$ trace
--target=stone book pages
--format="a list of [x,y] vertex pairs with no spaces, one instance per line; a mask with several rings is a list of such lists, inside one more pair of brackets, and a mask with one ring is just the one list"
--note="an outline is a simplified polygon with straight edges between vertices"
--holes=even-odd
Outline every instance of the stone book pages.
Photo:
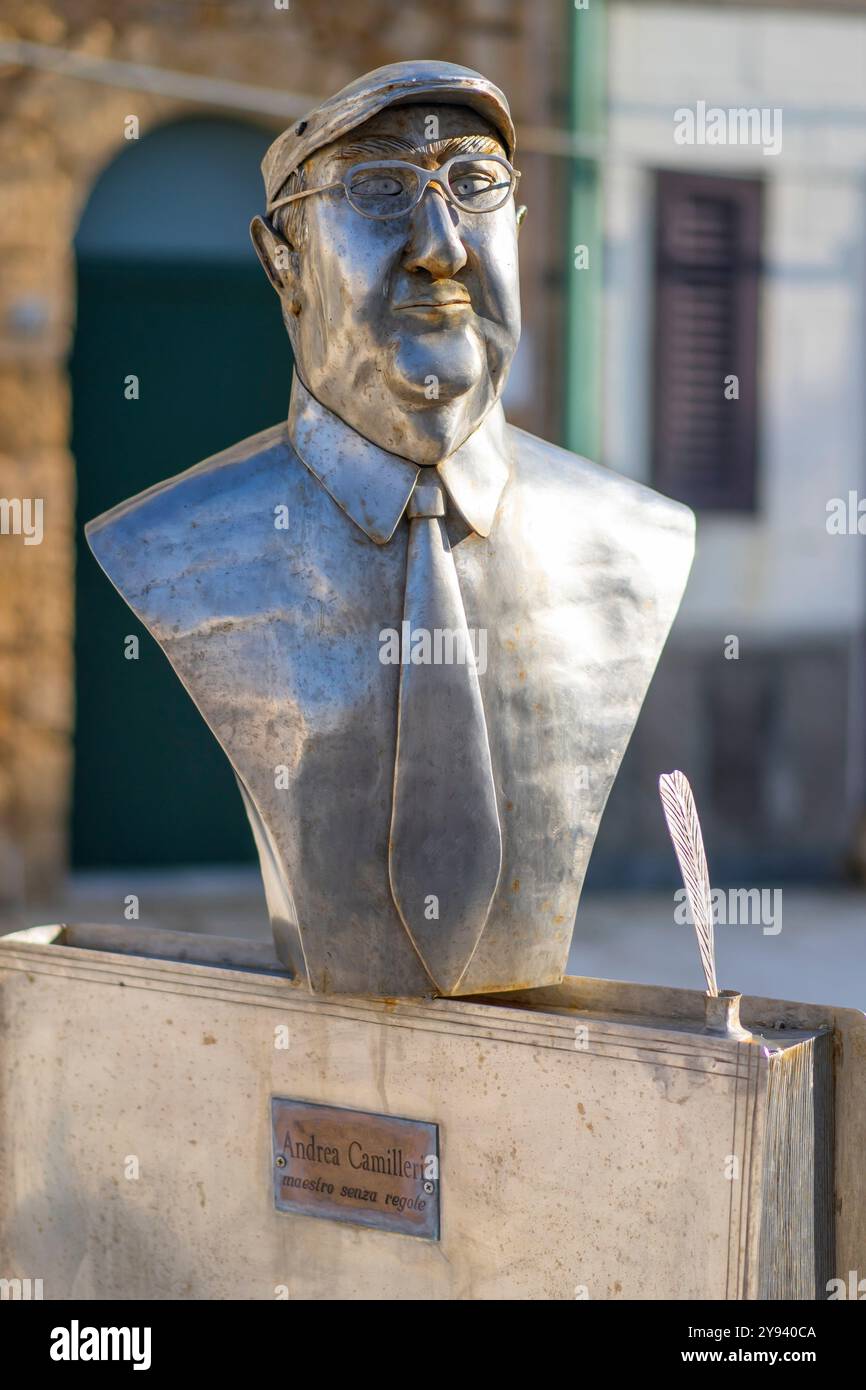
[[[832,1030],[775,1029],[749,1043],[709,1036],[694,1025],[624,1014],[604,1018],[567,1012],[575,1021],[577,1050],[586,1050],[585,1073],[578,1082],[603,1118],[602,1124],[589,1125],[589,1101],[577,1102],[581,1120],[603,1143],[602,1164],[620,1174],[621,1140],[635,1156],[629,1188],[636,1198],[633,1233],[660,1254],[660,1245],[670,1256],[681,1238],[706,1257],[705,1287],[657,1296],[738,1299],[824,1299],[834,1266]],[[667,1180],[673,1177],[679,1196],[666,1213],[681,1212],[683,1230],[662,1235],[666,1218],[651,1189],[660,1182],[656,1160],[668,1148]],[[610,1093],[605,1063],[617,1062],[615,1093]],[[618,1179],[602,1188],[605,1201],[615,1205]],[[642,1141],[635,1131],[635,1120],[650,1131]]]
[[765,1299],[826,1299],[834,1271],[833,1115],[832,1034],[826,1030],[786,1046],[768,1060],[762,1164],[761,1229],[758,1264],[758,1295]]
[[312,996],[290,985],[268,948],[130,928],[43,928],[0,939],[0,1237],[8,1277],[43,1277],[45,1298],[368,1299],[691,1299],[820,1298],[828,1278],[863,1266],[864,1018],[854,1011],[745,999],[742,1017],[765,1041],[747,1044],[703,1035],[701,994],[586,980],[491,1000],[386,1000]]

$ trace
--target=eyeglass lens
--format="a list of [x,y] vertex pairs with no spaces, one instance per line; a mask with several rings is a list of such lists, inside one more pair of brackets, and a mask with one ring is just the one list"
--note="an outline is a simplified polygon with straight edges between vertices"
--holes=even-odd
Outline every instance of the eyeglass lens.
[[[417,203],[421,181],[420,172],[408,165],[395,167],[368,164],[351,171],[346,186],[349,202],[362,214],[379,218],[397,216],[410,210]],[[511,190],[511,176],[507,167],[495,160],[477,156],[470,156],[453,161],[448,170],[447,177],[448,188],[455,202],[465,211],[484,212],[495,210],[505,202]]]

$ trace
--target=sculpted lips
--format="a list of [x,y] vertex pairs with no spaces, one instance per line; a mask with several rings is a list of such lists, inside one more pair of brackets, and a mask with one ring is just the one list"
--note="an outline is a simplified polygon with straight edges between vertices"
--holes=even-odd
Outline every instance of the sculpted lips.
[[423,310],[436,311],[447,309],[471,308],[470,295],[463,285],[453,282],[439,282],[430,286],[422,293],[415,294],[394,304],[394,310]]

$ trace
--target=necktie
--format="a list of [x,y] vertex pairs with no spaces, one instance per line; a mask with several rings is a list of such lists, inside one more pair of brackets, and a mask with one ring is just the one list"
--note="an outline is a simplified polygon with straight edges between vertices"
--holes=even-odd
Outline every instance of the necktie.
[[404,648],[399,697],[398,728],[389,855],[391,891],[402,921],[433,982],[443,995],[457,990],[483,930],[500,873],[502,848],[490,751],[477,669],[445,521],[445,494],[437,475],[427,482],[423,473],[408,502],[409,535],[403,634],[410,637],[409,661]]

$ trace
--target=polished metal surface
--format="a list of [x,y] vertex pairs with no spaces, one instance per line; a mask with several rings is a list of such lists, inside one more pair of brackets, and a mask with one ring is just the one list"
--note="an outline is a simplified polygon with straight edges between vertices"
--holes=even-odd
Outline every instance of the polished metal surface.
[[[454,208],[431,183],[410,214],[380,222],[361,216],[340,195],[311,198],[253,223],[253,240],[282,306],[297,364],[288,419],[113,510],[88,526],[89,544],[110,578],[158,641],[232,763],[255,834],[278,952],[300,981],[314,990],[390,996],[503,990],[554,982],[562,975],[583,878],[602,811],[685,585],[693,549],[692,513],[644,487],[505,424],[500,397],[520,332],[516,212],[512,196],[500,209],[475,215]],[[502,864],[479,940],[464,971],[441,982],[422,963],[388,881],[402,659],[389,655],[403,624],[412,494],[431,470],[444,487],[448,512],[441,523],[475,655],[501,839]],[[299,169],[309,187],[339,177],[346,163],[395,156],[431,171],[459,153],[513,155],[504,98],[469,70],[427,63],[422,79],[441,101],[404,105],[420,65],[400,65],[352,85],[301,133],[288,132],[265,162],[268,199],[277,198],[289,172]],[[438,830],[457,864],[479,795],[454,778],[453,804]],[[436,757],[440,736],[414,755],[418,802],[424,797],[423,760]]]
[[738,991],[725,990],[715,995],[705,993],[705,1032],[715,1034],[742,1041],[756,1041],[751,1033],[740,1023],[740,1007],[742,996]]
[[481,937],[498,883],[502,861],[502,837],[478,667],[478,654],[468,629],[455,564],[444,521],[446,512],[444,487],[433,469],[424,471],[406,507],[410,525],[402,632],[401,669],[392,817],[389,845],[389,876],[394,903],[431,980],[445,994],[455,993]]
[[479,112],[500,132],[506,156],[512,158],[515,146],[515,134],[506,97],[494,84],[477,72],[459,65],[435,60],[420,59],[384,65],[359,77],[286,129],[272,144],[264,157],[262,168],[268,202],[272,202],[287,177],[317,150],[340,139],[386,108],[407,102],[450,102]]

